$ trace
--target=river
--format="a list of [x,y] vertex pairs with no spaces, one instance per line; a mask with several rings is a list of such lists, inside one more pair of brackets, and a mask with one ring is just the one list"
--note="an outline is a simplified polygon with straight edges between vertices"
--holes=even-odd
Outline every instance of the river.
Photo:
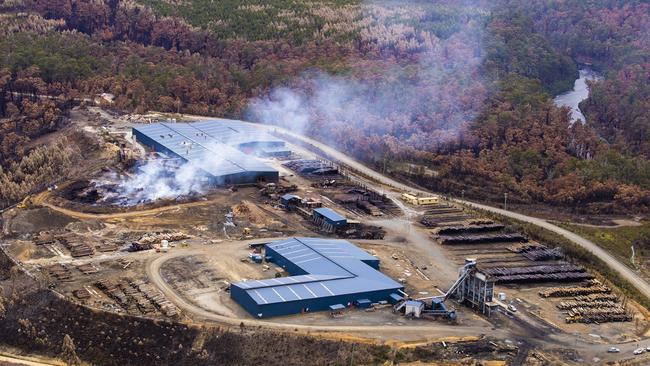
[[573,89],[558,95],[553,99],[556,106],[568,106],[571,110],[571,123],[581,120],[584,124],[585,120],[585,117],[579,108],[579,103],[587,98],[589,94],[589,90],[586,81],[589,80],[598,80],[602,79],[602,75],[592,69],[584,67],[579,70],[579,78],[575,80]]

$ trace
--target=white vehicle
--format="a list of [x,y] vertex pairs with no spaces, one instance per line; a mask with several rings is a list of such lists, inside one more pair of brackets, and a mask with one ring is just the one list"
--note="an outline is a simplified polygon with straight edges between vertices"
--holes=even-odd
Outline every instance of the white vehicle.
[[613,347],[609,348],[607,352],[610,353],[619,353],[620,351],[620,349],[616,347]]
[[646,349],[646,351],[650,352],[650,347],[649,345]]
[[508,306],[508,310],[512,312],[517,312],[517,310],[515,306],[511,304],[509,305]]
[[637,348],[639,349],[635,349],[633,352],[635,355],[639,355],[645,352],[645,349],[643,348]]

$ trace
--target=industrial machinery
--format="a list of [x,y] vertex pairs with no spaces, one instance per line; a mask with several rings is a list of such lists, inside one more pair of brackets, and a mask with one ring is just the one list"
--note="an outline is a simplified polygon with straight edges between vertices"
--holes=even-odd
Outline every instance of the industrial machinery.
[[462,289],[466,287],[466,283],[471,276],[475,273],[476,263],[475,259],[466,259],[465,264],[459,272],[459,276],[456,281],[444,295],[420,298],[413,300],[409,299],[405,299],[394,305],[394,312],[404,312],[405,316],[409,316],[417,318],[444,318],[452,321],[456,319],[456,311],[452,308],[448,308],[445,302],[449,297],[454,296],[461,301],[464,297]]
[[30,195],[27,195],[17,206],[17,208],[22,209],[30,208],[28,207],[32,204],[31,197]]

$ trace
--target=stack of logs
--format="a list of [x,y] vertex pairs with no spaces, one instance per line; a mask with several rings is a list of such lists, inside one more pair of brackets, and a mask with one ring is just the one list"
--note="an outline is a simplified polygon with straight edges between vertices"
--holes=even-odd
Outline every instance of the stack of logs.
[[94,250],[91,246],[84,242],[83,242],[81,238],[75,238],[68,236],[61,236],[56,239],[67,248],[70,252],[72,257],[77,257],[90,256],[94,254]]
[[100,270],[92,263],[87,263],[79,265],[76,268],[85,275],[93,274],[98,272]]
[[574,308],[568,311],[568,316],[564,319],[568,323],[593,323],[616,322],[622,322],[631,321],[633,317],[628,310],[618,304],[616,307],[606,307],[586,308],[582,307]]
[[118,303],[122,308],[128,308],[128,302],[127,297],[121,289],[116,282],[108,280],[103,279],[95,283],[95,286],[101,290],[107,295]]
[[182,240],[190,238],[190,236],[184,233],[180,232],[174,232],[170,233],[147,234],[141,237],[137,242],[142,245],[147,245],[158,244],[162,242],[162,240],[166,240],[170,242]]
[[481,272],[490,277],[495,279],[496,283],[521,283],[544,282],[550,281],[559,282],[565,282],[580,281],[593,278],[591,274],[587,273],[583,267],[570,264],[554,264],[550,265],[543,265],[520,267],[496,267],[481,269]]
[[176,316],[179,312],[177,307],[175,305],[165,298],[163,294],[158,290],[147,284],[141,280],[129,282],[133,288],[135,288],[157,307],[167,316],[172,317]]
[[514,245],[508,249],[519,254],[532,261],[541,261],[561,259],[563,256],[559,248],[550,249],[543,245],[536,243],[532,243],[528,244]]
[[492,223],[490,224],[483,224],[463,226],[450,226],[438,229],[437,233],[441,235],[449,235],[457,234],[474,233],[499,231],[506,227],[502,224]]
[[72,277],[70,269],[68,267],[61,264],[56,264],[47,268],[47,273],[51,276],[60,281],[64,282],[68,282],[72,281]]
[[124,309],[131,312],[138,311],[144,314],[150,314],[155,312],[157,307],[164,314],[170,317],[174,317],[179,314],[178,308],[168,300],[164,296],[161,292],[150,285],[141,280],[128,280],[124,279],[119,282],[108,280],[100,280],[95,285],[101,290],[114,300]]
[[540,296],[545,297],[568,297],[572,298],[560,302],[555,306],[560,310],[566,312],[565,322],[569,323],[592,323],[615,322],[631,321],[633,317],[631,313],[624,304],[620,303],[616,295],[611,293],[611,289],[595,281],[593,281],[591,286],[555,288],[540,292]]
[[112,242],[104,241],[96,245],[96,247],[97,251],[102,252],[113,252],[119,249],[118,243]]
[[460,213],[460,214],[447,215],[441,216],[437,216],[425,215],[419,222],[426,227],[431,228],[439,226],[443,226],[452,223],[456,223],[464,221],[472,217],[465,214]]
[[452,236],[445,235],[437,237],[441,244],[446,245],[478,244],[487,243],[521,242],[527,242],[528,240],[525,236],[519,233],[507,233],[505,234],[494,234],[474,235]]
[[545,298],[552,297],[567,297],[583,295],[600,294],[607,294],[611,293],[611,289],[606,286],[596,283],[592,285],[588,286],[564,287],[560,287],[550,288],[540,292],[539,293],[540,296]]

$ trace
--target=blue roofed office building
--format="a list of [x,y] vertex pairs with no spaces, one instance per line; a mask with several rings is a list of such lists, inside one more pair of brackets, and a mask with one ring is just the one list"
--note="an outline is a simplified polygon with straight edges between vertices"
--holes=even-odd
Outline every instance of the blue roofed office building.
[[231,285],[231,297],[255,317],[262,318],[315,311],[330,310],[337,305],[366,304],[370,302],[389,301],[398,297],[404,287],[379,271],[379,260],[346,240],[341,240],[322,238],[290,238],[270,243],[265,245],[266,256],[268,260],[285,269],[292,276],[259,280],[242,281]]
[[248,155],[244,152],[250,149],[265,148],[279,148],[284,146],[284,142],[265,133],[252,126],[239,121],[227,120],[212,120],[192,123],[159,123],[135,125],[132,130],[137,141],[156,151],[195,165],[201,170],[212,185],[249,184],[260,181],[271,182],[278,182],[278,171],[264,163],[254,156]]

